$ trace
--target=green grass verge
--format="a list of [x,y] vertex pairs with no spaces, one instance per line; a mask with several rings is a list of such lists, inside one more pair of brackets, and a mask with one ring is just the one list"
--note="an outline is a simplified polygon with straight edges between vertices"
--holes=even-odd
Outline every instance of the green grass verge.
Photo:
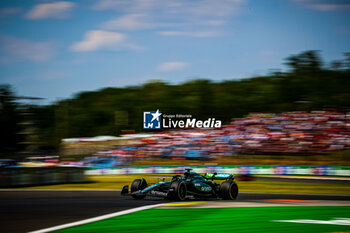
[[[270,181],[237,181],[241,193],[242,192],[260,192],[283,193],[302,193],[325,194],[341,194],[350,195],[350,185],[317,183],[316,180],[314,183],[292,182]],[[88,178],[92,183],[74,184],[70,184],[52,185],[31,187],[21,188],[24,189],[57,189],[68,190],[72,189],[79,190],[120,190],[125,185],[130,185],[133,180],[142,177],[146,178],[148,183],[154,183],[159,181],[159,177],[163,175],[99,175],[97,176],[89,176]]]
[[78,232],[151,232],[155,233],[162,232],[229,232],[305,232],[309,233],[316,232],[341,232],[350,231],[350,225],[344,225],[321,224],[309,223],[299,223],[275,222],[272,220],[288,220],[305,219],[329,221],[338,218],[350,218],[350,206],[325,207],[315,206],[311,207],[293,206],[291,207],[248,207],[197,209],[152,209],[121,216],[57,231],[61,233]]

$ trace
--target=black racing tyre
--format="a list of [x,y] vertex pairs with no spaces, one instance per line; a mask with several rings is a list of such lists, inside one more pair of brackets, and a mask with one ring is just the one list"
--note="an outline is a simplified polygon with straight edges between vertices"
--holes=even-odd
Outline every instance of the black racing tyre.
[[[143,178],[141,179],[136,179],[132,182],[131,187],[131,193],[133,193],[133,192],[141,190],[147,187],[148,185],[145,179]],[[142,195],[138,194],[136,195],[132,195],[133,198],[137,199],[141,199],[145,198],[146,195]]]
[[168,199],[181,201],[185,200],[187,192],[186,184],[183,181],[177,180],[171,183],[169,188]]
[[220,187],[219,192],[221,197],[225,200],[232,200],[236,199],[236,198],[238,194],[238,188],[237,184],[233,181],[232,180],[228,180],[224,182],[223,182]]
[[148,185],[145,179],[143,178],[141,179],[136,179],[132,182],[131,187],[131,193],[136,191],[141,190],[147,187]]

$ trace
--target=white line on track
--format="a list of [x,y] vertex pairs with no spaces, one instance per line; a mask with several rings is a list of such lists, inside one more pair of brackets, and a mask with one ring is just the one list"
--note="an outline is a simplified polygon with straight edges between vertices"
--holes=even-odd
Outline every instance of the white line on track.
[[96,217],[79,221],[74,222],[66,224],[56,226],[43,229],[30,232],[31,233],[43,233],[50,232],[63,229],[66,228],[73,227],[89,223],[103,220],[114,217],[128,214],[136,212],[153,208],[157,207],[164,204],[170,204],[168,203],[159,203],[161,204],[149,205],[126,210],[113,213]]

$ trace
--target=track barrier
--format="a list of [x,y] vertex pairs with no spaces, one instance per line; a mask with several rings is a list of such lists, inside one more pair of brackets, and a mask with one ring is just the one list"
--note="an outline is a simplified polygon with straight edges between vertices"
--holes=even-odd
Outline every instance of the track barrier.
[[46,185],[51,184],[74,183],[80,183],[85,182],[85,169],[87,168],[81,167],[13,167],[9,168],[0,168],[0,188],[12,187],[27,186]]

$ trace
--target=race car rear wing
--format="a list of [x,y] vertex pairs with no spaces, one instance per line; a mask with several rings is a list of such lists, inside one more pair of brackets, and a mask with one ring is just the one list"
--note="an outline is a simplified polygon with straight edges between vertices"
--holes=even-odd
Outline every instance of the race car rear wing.
[[234,179],[233,174],[225,173],[205,173],[204,177],[207,179],[216,180],[221,180]]

